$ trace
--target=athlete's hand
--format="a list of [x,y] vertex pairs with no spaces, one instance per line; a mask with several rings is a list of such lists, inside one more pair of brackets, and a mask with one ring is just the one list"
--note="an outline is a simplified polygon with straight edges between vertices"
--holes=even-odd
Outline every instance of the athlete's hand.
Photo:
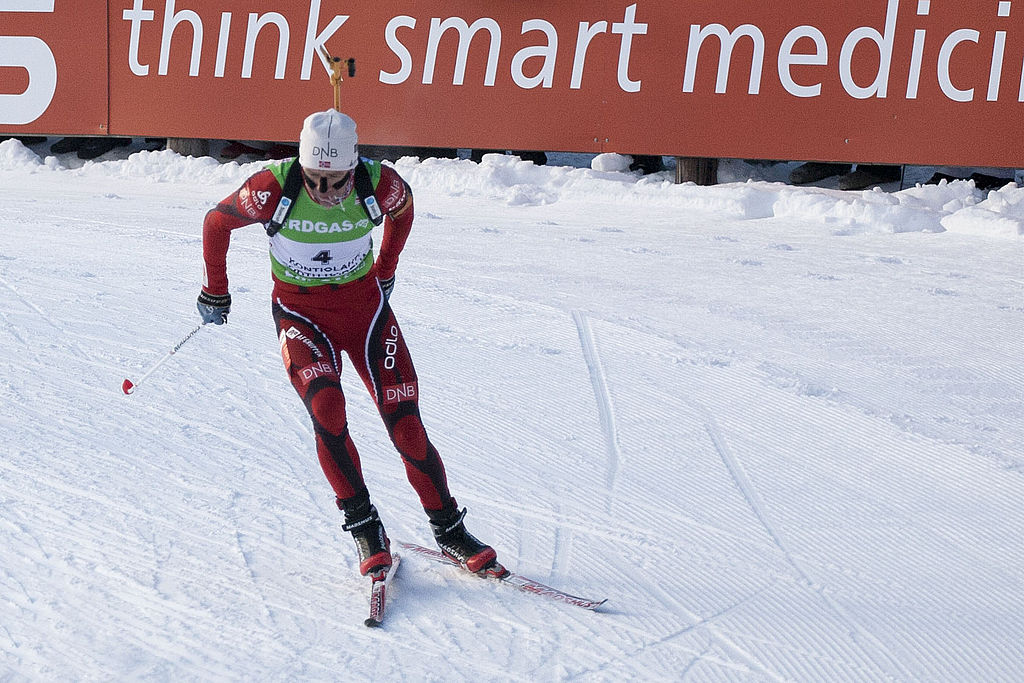
[[201,291],[197,301],[197,308],[204,324],[224,324],[227,320],[227,316],[230,311],[231,303],[231,294],[215,295]]

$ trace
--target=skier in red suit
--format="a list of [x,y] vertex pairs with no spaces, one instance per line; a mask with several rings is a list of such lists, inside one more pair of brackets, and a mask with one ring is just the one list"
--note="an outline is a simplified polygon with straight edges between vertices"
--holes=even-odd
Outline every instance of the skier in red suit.
[[[407,476],[426,512],[438,546],[448,556],[475,573],[496,565],[496,552],[465,531],[464,514],[449,491],[442,459],[428,438],[420,417],[418,379],[400,328],[389,303],[399,256],[409,235],[414,218],[412,191],[394,169],[358,156],[355,121],[340,112],[329,110],[307,116],[301,132],[298,158],[268,165],[207,213],[203,227],[204,282],[196,305],[205,323],[224,324],[231,306],[225,260],[232,230],[255,223],[269,225],[274,315],[286,371],[312,419],[318,457],[357,547],[362,575],[378,571],[392,564],[389,539],[362,477],[359,454],[349,432],[341,379],[343,351],[373,397],[390,436],[404,463]],[[302,186],[289,207],[281,204],[290,171],[301,174]],[[376,217],[383,220],[383,234],[378,256],[374,257],[371,231]],[[364,199],[356,188],[360,164],[364,168],[363,187],[372,188],[372,196]]]

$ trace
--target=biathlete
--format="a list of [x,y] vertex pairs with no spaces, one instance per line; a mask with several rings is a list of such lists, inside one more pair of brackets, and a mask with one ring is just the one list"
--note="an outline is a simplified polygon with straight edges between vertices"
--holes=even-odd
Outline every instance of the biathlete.
[[[231,305],[226,267],[231,230],[259,222],[268,228],[273,285],[273,312],[286,371],[311,417],[319,461],[344,514],[344,529],[352,534],[357,547],[360,573],[367,575],[392,564],[389,540],[363,479],[359,455],[350,435],[340,377],[344,351],[372,396],[394,445],[401,455],[408,478],[426,512],[436,541],[442,552],[474,573],[496,566],[496,552],[466,531],[464,514],[449,491],[443,461],[427,436],[420,417],[418,381],[408,349],[389,303],[399,257],[410,232],[414,216],[412,190],[393,168],[359,157],[356,124],[351,118],[333,109],[312,114],[303,121],[298,158],[272,164],[252,176],[207,214],[203,226],[204,283],[196,305],[204,323],[225,324]],[[379,253],[375,260],[371,232],[375,222],[384,223]]]

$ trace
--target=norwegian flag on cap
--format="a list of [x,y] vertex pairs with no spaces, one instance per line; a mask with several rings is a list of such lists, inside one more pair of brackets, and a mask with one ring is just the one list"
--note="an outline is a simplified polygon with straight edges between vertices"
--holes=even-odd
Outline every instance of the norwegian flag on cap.
[[347,170],[355,167],[358,162],[358,141],[355,122],[345,114],[332,109],[312,114],[305,119],[300,136],[299,153],[298,158],[301,165],[308,168],[316,168],[328,170]]

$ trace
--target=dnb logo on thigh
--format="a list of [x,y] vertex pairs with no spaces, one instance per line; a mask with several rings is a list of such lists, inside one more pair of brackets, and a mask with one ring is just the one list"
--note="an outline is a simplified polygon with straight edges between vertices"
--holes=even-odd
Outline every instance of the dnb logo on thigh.
[[329,362],[320,360],[298,370],[298,374],[304,386],[308,386],[313,380],[323,376],[337,378],[337,375],[333,367]]
[[417,382],[409,382],[404,384],[384,386],[384,404],[387,405],[399,403],[406,400],[416,400],[418,393],[418,386]]

